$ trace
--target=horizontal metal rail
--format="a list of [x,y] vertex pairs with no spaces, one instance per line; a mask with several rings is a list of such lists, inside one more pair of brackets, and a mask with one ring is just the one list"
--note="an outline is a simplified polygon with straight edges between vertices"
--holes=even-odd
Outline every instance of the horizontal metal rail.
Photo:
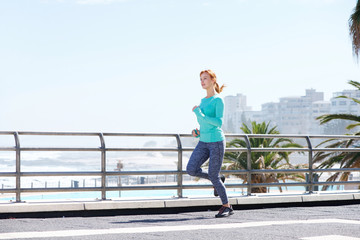
[[[32,177],[36,176],[40,177],[59,176],[99,176],[103,173],[99,171],[77,172],[65,171],[67,172],[22,172],[20,175],[24,177]],[[178,171],[174,170],[172,171],[107,171],[107,176],[113,176],[150,175],[175,175],[180,173],[181,175],[188,174],[184,171]],[[307,173],[311,171],[307,169],[251,169],[252,174],[271,173],[287,173],[285,174],[294,173]],[[311,170],[314,172],[353,172],[360,171],[360,168],[332,168],[330,169],[317,169]],[[246,174],[249,172],[246,170],[222,170],[221,172],[225,174],[238,175],[242,174]],[[0,172],[1,177],[15,177],[17,173],[11,172]]]
[[[210,184],[204,185],[200,184],[184,185],[182,181],[182,176],[187,173],[182,169],[183,152],[191,152],[195,148],[182,146],[181,138],[192,137],[192,134],[173,134],[151,133],[107,133],[73,132],[31,132],[21,131],[17,132],[7,131],[0,131],[0,135],[9,135],[14,137],[15,146],[5,147],[0,147],[0,151],[12,151],[16,152],[16,172],[0,172],[0,177],[16,177],[16,187],[9,189],[0,189],[0,193],[15,193],[17,202],[21,202],[21,193],[36,192],[70,192],[101,191],[101,199],[105,200],[107,191],[157,190],[165,190],[172,189],[178,191],[178,197],[182,197],[184,189],[194,189],[213,188]],[[322,139],[326,140],[335,139],[349,139],[360,140],[360,136],[340,135],[296,135],[280,134],[276,135],[256,134],[226,134],[227,139],[236,138],[242,138],[247,145],[246,148],[226,148],[226,152],[243,152],[247,153],[248,164],[251,161],[251,153],[258,152],[297,152],[302,153],[307,152],[309,156],[309,163],[307,169],[251,169],[251,164],[248,165],[248,169],[222,171],[222,173],[232,175],[246,175],[247,183],[239,184],[227,183],[226,186],[236,188],[247,188],[250,196],[252,188],[267,187],[282,187],[301,186],[309,188],[308,192],[312,193],[314,186],[329,185],[341,185],[360,184],[360,181],[315,182],[313,178],[313,174],[321,172],[360,172],[360,168],[347,168],[313,169],[313,152],[359,152],[360,148],[312,148],[311,139]],[[27,172],[21,171],[21,152],[101,152],[101,171],[74,171],[52,172]],[[106,165],[107,159],[105,154],[109,152],[178,152],[178,170],[164,171],[106,171]],[[101,178],[101,186],[97,187],[88,187],[70,188],[66,187],[50,188],[20,188],[21,178],[28,177],[54,177],[56,176],[96,176]],[[98,137],[100,142],[100,147],[21,147],[20,140],[20,136],[61,136]],[[159,148],[154,148],[144,147],[140,148],[114,147],[107,148],[105,142],[105,137],[166,137],[175,138],[177,142],[177,147]],[[144,176],[146,175],[172,175],[177,176],[177,184],[166,185],[117,186],[119,187],[106,186],[106,178],[110,176]],[[302,139],[306,140],[308,144],[303,148],[255,148],[250,145],[250,138],[270,138],[277,139],[281,138]],[[265,183],[251,183],[251,177],[255,174],[273,174],[276,173],[282,173],[286,174],[301,173],[305,173],[309,174],[309,178],[307,182]]]
[[[179,150],[176,148],[104,148],[108,152],[115,152],[119,151],[128,152],[176,152]],[[22,151],[70,151],[80,152],[84,151],[86,152],[97,151],[99,152],[103,150],[100,148],[54,148],[36,147],[19,148]],[[252,152],[309,152],[309,149],[301,148],[251,148]],[[312,150],[315,152],[358,152],[360,148],[317,148]],[[249,151],[245,148],[226,148],[226,152],[246,152]],[[16,148],[6,147],[8,148],[0,148],[0,151],[16,151]],[[182,151],[193,151],[195,148],[183,148]]]

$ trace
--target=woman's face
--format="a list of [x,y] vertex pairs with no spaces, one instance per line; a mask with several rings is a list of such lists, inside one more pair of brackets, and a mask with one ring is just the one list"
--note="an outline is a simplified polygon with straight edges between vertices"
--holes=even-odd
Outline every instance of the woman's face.
[[207,72],[205,72],[200,75],[201,85],[203,89],[207,89],[212,87],[214,86],[214,82],[215,82]]

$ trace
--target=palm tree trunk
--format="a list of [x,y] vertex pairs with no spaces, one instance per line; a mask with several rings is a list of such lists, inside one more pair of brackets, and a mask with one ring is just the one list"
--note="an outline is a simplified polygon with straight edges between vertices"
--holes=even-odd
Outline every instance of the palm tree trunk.
[[257,188],[252,188],[251,193],[267,193],[267,188],[265,187],[255,187]]
[[[265,175],[263,174],[253,174],[251,178],[251,182],[254,183],[265,183],[266,181]],[[267,193],[267,188],[265,187],[255,187],[251,189],[251,193]]]

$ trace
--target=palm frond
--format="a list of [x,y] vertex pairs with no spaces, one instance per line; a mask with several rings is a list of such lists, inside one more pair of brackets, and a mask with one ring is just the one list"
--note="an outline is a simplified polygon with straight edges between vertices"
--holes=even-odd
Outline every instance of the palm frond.
[[333,120],[337,120],[341,119],[342,120],[346,120],[360,122],[360,116],[358,116],[351,114],[324,114],[326,115],[322,115],[316,118],[316,120],[320,120],[320,124],[324,124]]
[[317,145],[316,144],[316,148],[320,147],[320,146],[325,144],[326,143],[333,141],[337,141],[338,143],[338,139],[328,139],[322,142]]
[[326,146],[325,148],[338,148],[342,146],[345,146],[347,141],[348,140],[341,140],[341,141],[334,139],[331,139],[327,140],[318,145],[319,146],[324,144],[325,143],[329,142],[330,140],[332,141],[336,140],[336,142],[334,142]]
[[351,164],[350,168],[360,168],[360,161],[354,161],[352,165]]
[[351,15],[348,22],[349,24],[349,33],[352,40],[352,44],[353,54],[356,58],[358,60],[359,53],[360,49],[360,0],[358,0],[355,9],[354,7],[354,11]]
[[[292,143],[294,142],[290,139],[283,138],[279,138],[270,146],[273,147],[279,146],[280,143],[285,143],[283,142]],[[283,147],[282,145],[281,147]]]
[[333,155],[333,153],[329,153],[319,152],[315,154],[313,158],[313,163],[316,163],[321,162],[325,159]]
[[[279,134],[281,133],[277,130],[277,126],[275,126],[269,130],[268,133],[269,134]],[[270,125],[270,122],[269,123]]]
[[[281,158],[277,158],[279,159],[275,159],[271,164],[271,168],[276,169],[282,168],[279,166],[279,163],[283,161],[285,159]],[[290,162],[286,161],[287,164],[290,164],[288,163]]]
[[352,152],[354,153],[350,153],[345,156],[342,162],[342,167],[345,168],[353,168],[354,164],[355,166],[359,164],[360,164],[360,153],[356,152]]
[[342,153],[336,156],[334,156],[322,162],[317,168],[320,169],[327,169],[331,168],[336,164],[340,164],[342,160],[344,157],[344,153]]
[[349,176],[350,174],[350,172],[343,172],[340,177],[339,180],[342,181],[348,181]]
[[348,148],[353,145],[354,141],[355,143],[354,139],[349,139],[345,145],[346,148]]
[[280,146],[282,148],[303,148],[305,147],[301,145],[296,143],[290,142],[292,143],[288,143]]
[[346,129],[350,130],[358,126],[360,126],[360,123],[357,123],[353,124],[349,124],[346,128]]
[[351,100],[359,104],[360,104],[360,100],[358,100],[358,99],[346,96],[339,96],[335,98],[343,98]]
[[245,141],[240,139],[235,139],[227,143],[227,147],[243,148],[247,148],[247,145]]
[[[338,172],[336,172],[336,173],[329,177],[326,181],[327,182],[335,182],[337,179],[340,173]],[[324,191],[326,191],[329,187],[333,187],[330,185],[324,185],[322,189]]]
[[251,134],[251,131],[249,127],[244,123],[243,122],[242,127],[239,128],[246,134]]
[[356,81],[352,80],[349,80],[348,83],[349,84],[353,86],[359,90],[360,90],[360,83]]

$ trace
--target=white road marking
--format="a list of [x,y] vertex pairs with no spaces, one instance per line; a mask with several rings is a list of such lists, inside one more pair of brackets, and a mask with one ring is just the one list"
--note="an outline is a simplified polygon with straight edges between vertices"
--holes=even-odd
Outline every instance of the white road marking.
[[360,240],[360,238],[351,237],[338,235],[325,235],[327,236],[323,236],[311,237],[301,238],[301,240]]
[[68,230],[53,231],[35,232],[20,232],[4,233],[0,233],[0,239],[23,239],[38,238],[61,237],[87,236],[92,235],[116,234],[135,233],[149,233],[160,232],[183,231],[206,230],[239,228],[258,227],[277,225],[305,224],[320,224],[329,223],[352,224],[360,225],[360,221],[354,220],[332,219],[312,219],[308,220],[301,220],[279,221],[250,222],[240,223],[212,224],[214,225],[188,225],[166,226],[139,227],[131,228],[121,228],[99,229]]

